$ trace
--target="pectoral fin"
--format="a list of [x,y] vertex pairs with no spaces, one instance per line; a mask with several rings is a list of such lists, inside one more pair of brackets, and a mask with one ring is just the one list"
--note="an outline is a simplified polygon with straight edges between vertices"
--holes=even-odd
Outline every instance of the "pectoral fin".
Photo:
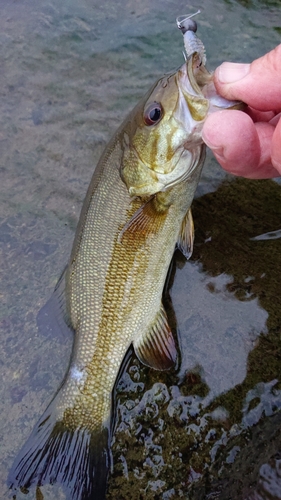
[[178,249],[182,252],[184,256],[188,259],[191,257],[193,251],[194,233],[194,226],[191,209],[189,209],[183,220],[177,244]]
[[165,310],[164,309],[162,304],[160,310],[157,314],[154,321],[144,335],[137,338],[133,343],[136,354],[142,363],[157,370],[167,370],[174,366],[177,359],[177,351],[173,335],[169,326]]
[[129,220],[124,226],[119,235],[118,240],[121,244],[125,237],[134,236],[138,235],[138,237],[142,236],[144,238],[152,234],[156,234],[161,227],[165,220],[167,213],[163,212],[157,211],[155,205],[154,197],[153,197],[145,203],[139,208],[136,211]]

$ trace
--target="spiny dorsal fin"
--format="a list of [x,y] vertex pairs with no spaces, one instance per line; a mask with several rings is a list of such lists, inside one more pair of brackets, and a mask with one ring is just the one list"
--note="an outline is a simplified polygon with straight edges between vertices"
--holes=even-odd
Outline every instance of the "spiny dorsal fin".
[[165,310],[161,303],[161,308],[157,314],[154,321],[150,326],[146,333],[138,338],[133,342],[135,353],[142,363],[157,370],[167,370],[174,366],[177,358],[177,351],[173,335],[169,326]]
[[191,209],[189,209],[183,220],[177,244],[178,249],[182,252],[184,256],[188,259],[191,257],[193,251],[194,231],[194,226]]

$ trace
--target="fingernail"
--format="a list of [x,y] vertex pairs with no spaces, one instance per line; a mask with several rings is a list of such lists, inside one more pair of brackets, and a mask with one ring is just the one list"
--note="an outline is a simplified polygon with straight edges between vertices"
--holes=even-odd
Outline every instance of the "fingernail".
[[233,83],[238,81],[244,78],[249,73],[250,69],[250,64],[247,64],[233,63],[226,62],[219,66],[216,71],[216,75],[218,79],[221,83]]

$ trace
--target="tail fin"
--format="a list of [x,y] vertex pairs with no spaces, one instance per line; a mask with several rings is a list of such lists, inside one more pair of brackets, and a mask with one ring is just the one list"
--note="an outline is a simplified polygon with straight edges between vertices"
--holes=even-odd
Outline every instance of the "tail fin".
[[74,430],[69,430],[63,421],[56,421],[55,414],[51,409],[56,407],[54,399],[35,427],[32,433],[17,457],[9,474],[8,481],[9,488],[15,490],[19,488],[28,488],[33,485],[38,485],[59,483],[66,488],[67,498],[73,500],[104,500],[106,492],[106,483],[109,466],[108,429],[103,428],[100,433],[93,434],[86,428],[78,428]]

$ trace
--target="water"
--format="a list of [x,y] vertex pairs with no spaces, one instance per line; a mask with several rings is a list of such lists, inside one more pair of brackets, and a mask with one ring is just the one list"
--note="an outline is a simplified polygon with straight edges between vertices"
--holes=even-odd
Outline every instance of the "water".
[[[0,147],[1,162],[0,227],[2,300],[0,307],[1,337],[1,392],[0,407],[1,435],[0,484],[1,498],[9,499],[5,478],[15,456],[63,378],[71,351],[72,339],[39,333],[35,316],[47,300],[68,258],[83,198],[96,163],[107,141],[129,110],[160,75],[182,64],[182,37],[175,27],[175,17],[188,11],[184,1],[104,1],[10,2],[1,0]],[[207,160],[194,204],[196,243],[192,260],[186,263],[180,254],[176,254],[166,301],[171,323],[178,332],[182,351],[180,375],[157,373],[144,367],[132,356],[116,390],[117,422],[112,446],[115,466],[109,482],[109,499],[255,499],[281,498],[280,471],[281,438],[280,433],[280,270],[280,244],[278,238],[256,238],[280,230],[280,187],[273,181],[235,181],[224,174],[210,155]],[[198,32],[206,47],[209,69],[225,60],[248,62],[280,44],[280,2],[243,2],[211,0],[203,4],[193,3],[189,10],[201,9]],[[45,500],[63,498],[63,494],[44,486]],[[34,499],[34,492],[17,498]]]

